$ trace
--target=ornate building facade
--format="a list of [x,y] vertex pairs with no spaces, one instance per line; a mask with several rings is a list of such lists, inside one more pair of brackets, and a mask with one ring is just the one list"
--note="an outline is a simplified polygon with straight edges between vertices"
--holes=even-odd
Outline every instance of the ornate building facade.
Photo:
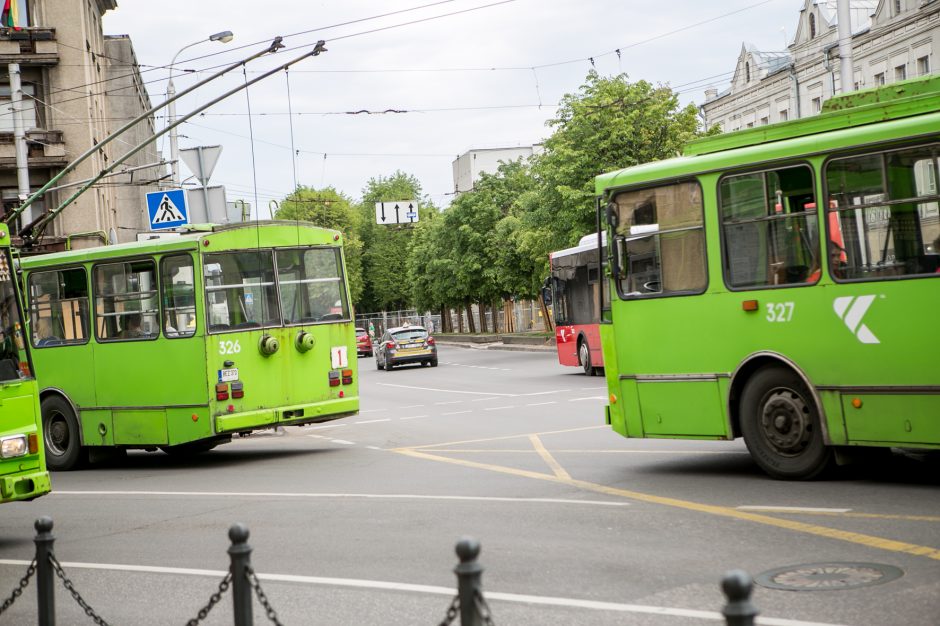
[[[714,89],[705,90],[705,103],[701,107],[707,128],[719,124],[726,132],[818,114],[825,100],[840,92],[840,65],[836,0],[803,0],[795,36],[785,51],[761,51],[746,42],[742,46],[730,87],[721,93]],[[849,0],[852,38],[853,80],[856,89],[864,89],[937,72],[936,54],[940,45],[940,0]]]

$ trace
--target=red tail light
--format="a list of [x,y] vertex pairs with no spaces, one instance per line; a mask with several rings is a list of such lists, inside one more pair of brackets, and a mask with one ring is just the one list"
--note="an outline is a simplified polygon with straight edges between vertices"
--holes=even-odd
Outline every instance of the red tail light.
[[435,345],[435,341],[433,337],[428,337],[427,341],[425,342],[429,345]]
[[218,383],[215,388],[216,392],[216,397],[217,401],[223,401],[229,399],[228,387],[228,383]]
[[242,382],[238,381],[231,384],[231,397],[234,399],[239,399],[244,397],[244,390]]
[[391,349],[396,347],[396,345],[394,341],[387,341],[384,345],[386,349]]
[[27,438],[28,444],[28,450],[30,454],[35,454],[38,450],[38,436],[34,433],[30,433]]
[[329,381],[329,386],[332,387],[338,386],[341,384],[340,377],[340,373],[336,371],[331,371],[328,373]]

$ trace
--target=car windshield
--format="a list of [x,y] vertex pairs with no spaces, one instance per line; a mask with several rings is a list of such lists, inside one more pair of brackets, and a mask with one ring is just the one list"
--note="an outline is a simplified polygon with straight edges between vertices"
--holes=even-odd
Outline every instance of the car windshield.
[[393,332],[392,336],[396,342],[409,341],[424,340],[428,334],[426,330],[422,328],[417,328],[413,329],[405,329]]

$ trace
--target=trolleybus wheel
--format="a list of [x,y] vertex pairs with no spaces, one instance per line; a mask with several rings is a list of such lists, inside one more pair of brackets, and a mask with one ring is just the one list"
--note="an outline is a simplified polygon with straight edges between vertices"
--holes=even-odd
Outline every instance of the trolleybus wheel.
[[834,452],[824,444],[818,408],[802,379],[789,369],[778,365],[769,365],[758,370],[745,386],[741,400],[741,428],[747,448],[755,462],[768,474],[777,479],[810,479],[820,475],[831,463]]
[[84,459],[85,453],[81,446],[81,440],[79,424],[69,403],[60,396],[52,395],[43,399],[41,403],[42,425],[44,441],[46,462],[48,469],[57,471],[73,469],[79,467]]
[[594,376],[596,373],[596,369],[592,366],[591,362],[590,349],[586,340],[582,340],[579,344],[579,359],[583,368],[585,375],[590,376]]

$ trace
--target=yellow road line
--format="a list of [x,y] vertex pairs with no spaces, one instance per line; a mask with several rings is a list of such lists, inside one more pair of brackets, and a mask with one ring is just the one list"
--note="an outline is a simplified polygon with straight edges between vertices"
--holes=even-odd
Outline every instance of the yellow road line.
[[[660,454],[683,455],[748,455],[747,451],[743,450],[712,451],[692,450],[632,450],[626,449],[616,450],[566,449],[555,449],[552,454],[615,454],[619,455],[630,454]],[[500,448],[452,448],[420,447],[423,451],[443,453],[533,453],[536,451],[530,449]]]
[[912,521],[940,522],[940,516],[914,515],[888,514],[883,514],[856,512],[822,511],[796,511],[784,509],[776,509],[768,507],[761,510],[776,513],[790,513],[798,515],[817,515],[824,516],[869,519],[878,519],[889,520]]
[[531,434],[529,438],[535,450],[554,472],[556,477],[570,479],[571,477],[561,466],[548,451],[544,446],[538,436],[539,435]]
[[940,549],[924,546],[806,523],[742,511],[731,508],[642,493],[554,475],[435,455],[413,448],[399,448],[392,451],[408,456],[523,477],[563,484],[594,492],[729,518],[746,521],[851,543],[877,549],[926,557],[940,561]]
[[[412,446],[407,449],[417,450],[427,448],[431,448],[444,447],[472,443],[479,443],[504,440],[524,438],[530,436],[527,434],[518,434],[516,435],[511,435],[496,437],[449,442],[441,443],[429,444],[421,446]],[[584,427],[551,431],[547,431],[535,433],[537,435],[541,435],[560,434],[583,431],[601,429],[601,428],[609,430],[609,426],[603,425]]]

